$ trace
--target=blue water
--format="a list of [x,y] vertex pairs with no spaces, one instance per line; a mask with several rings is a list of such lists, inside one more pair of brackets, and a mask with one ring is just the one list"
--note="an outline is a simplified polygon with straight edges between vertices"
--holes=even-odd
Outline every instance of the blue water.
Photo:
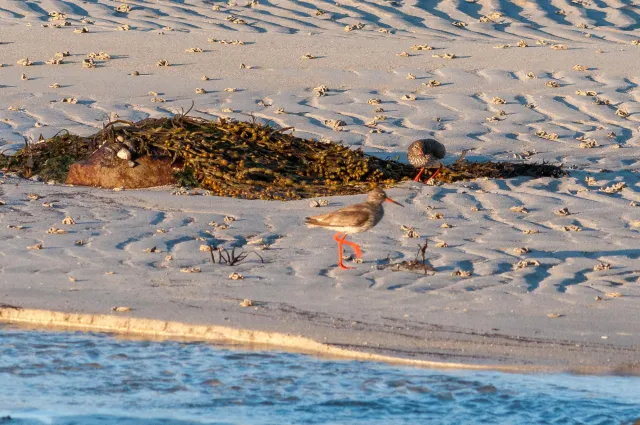
[[270,351],[249,351],[202,343],[158,342],[125,340],[102,334],[60,332],[37,332],[5,327],[0,329],[0,417],[8,416],[0,424],[50,424],[54,425],[137,424],[343,424],[514,424],[631,424],[640,419],[640,381],[638,377],[507,374],[492,372],[445,371],[396,367],[383,364],[322,359],[304,355]]

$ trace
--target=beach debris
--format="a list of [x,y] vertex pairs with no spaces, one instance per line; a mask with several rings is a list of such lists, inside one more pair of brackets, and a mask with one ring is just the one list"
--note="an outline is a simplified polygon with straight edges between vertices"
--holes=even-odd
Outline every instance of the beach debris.
[[68,97],[70,98],[63,98],[61,101],[62,103],[77,104],[78,102],[77,98],[73,97]]
[[558,81],[552,80],[545,82],[545,86],[551,88],[559,88],[560,86],[561,85],[557,82]]
[[414,101],[416,100],[416,96],[412,94],[404,94],[401,99],[404,100]]
[[471,276],[473,272],[469,271],[465,271],[460,269],[457,269],[451,273],[451,276],[454,276],[466,278]]
[[8,225],[7,228],[10,229],[19,230],[23,230],[25,227],[21,225]]
[[627,186],[624,182],[619,182],[609,186],[600,189],[600,191],[611,194],[613,193],[617,193],[619,192]]
[[403,225],[402,224],[401,228],[405,233],[405,237],[410,238],[420,238],[420,234],[415,230],[415,228]]
[[223,219],[224,222],[228,224],[232,223],[232,222],[236,221],[236,218],[232,216],[225,216]]
[[165,99],[161,97],[153,97],[151,100],[151,102],[156,103],[164,103],[165,101]]
[[538,130],[540,131],[536,131],[535,135],[541,138],[549,140],[558,140],[559,137],[558,134],[554,133],[547,133],[547,132],[543,130]]
[[318,200],[314,200],[310,201],[309,206],[313,208],[329,206],[329,201],[326,199],[320,199]]
[[397,55],[397,56],[402,57],[408,57],[410,56],[408,52],[404,51],[398,54]]
[[205,94],[207,93],[205,89],[203,88],[196,88],[195,90],[196,94]]
[[588,71],[588,69],[587,67],[583,65],[578,64],[573,66],[573,70],[578,71],[583,71],[581,72]]
[[132,308],[127,306],[115,306],[111,308],[112,311],[117,312],[128,312],[132,310]]
[[28,198],[32,201],[34,201],[40,199],[40,196],[37,194],[33,193],[29,193],[28,196]]
[[329,87],[325,85],[320,85],[322,86],[314,87],[313,90],[312,90],[317,97],[325,96],[328,91],[329,91]]
[[441,85],[441,83],[437,80],[430,80],[430,81],[426,83],[422,83],[422,85],[423,85],[430,88],[437,87]]
[[515,268],[518,269],[522,269],[530,267],[538,267],[541,265],[539,261],[535,260],[531,260],[527,259],[528,260],[522,260],[515,264]]
[[43,249],[43,243],[39,242],[35,244],[27,247],[28,250],[39,250]]
[[514,206],[510,208],[511,213],[512,212],[521,213],[525,213],[525,214],[529,212],[528,209],[523,206]]
[[50,202],[43,202],[42,205],[44,208],[53,208],[54,206],[54,204]]
[[528,47],[528,45],[526,41],[522,39],[515,45],[518,47],[523,48]]
[[120,5],[115,8],[116,11],[122,13],[126,13],[130,12],[131,8],[131,6],[130,5],[125,3]]
[[590,96],[592,97],[597,96],[597,92],[589,90],[578,90],[574,93],[577,95],[584,96]]
[[20,78],[24,81],[24,80],[28,80],[28,78],[25,73],[22,73]]
[[406,79],[411,80],[415,80],[416,78],[416,76],[414,74],[410,73],[409,72],[406,78]]
[[50,65],[59,65],[63,63],[63,60],[60,58],[53,58],[46,61],[45,64]]
[[445,53],[441,54],[433,54],[432,56],[433,58],[452,59],[456,58],[456,55],[453,53]]
[[167,60],[163,59],[161,60],[159,60],[156,64],[156,66],[166,67],[170,66],[169,62]]
[[514,254],[518,255],[522,255],[530,252],[530,249],[525,247],[518,247],[513,249]]
[[502,44],[500,45],[494,46],[495,49],[504,49],[509,48],[512,46],[509,44]]
[[33,62],[28,59],[30,58],[22,58],[24,59],[20,59],[16,62],[18,65],[27,66],[32,66],[33,64]]
[[77,280],[76,278],[72,276],[68,276],[68,280],[72,282],[76,282]]
[[540,233],[539,230],[531,229],[526,229],[522,231],[524,232],[522,233],[527,234],[536,234]]
[[238,90],[235,88],[225,88],[224,91],[227,92],[235,92]]
[[358,24],[350,25],[346,25],[344,28],[345,32],[349,32],[363,29],[366,25],[362,23],[356,23]]
[[536,42],[537,45],[548,45],[548,43],[543,39],[537,39]]
[[615,113],[618,116],[624,118],[628,117],[630,115],[628,111],[624,108],[618,108]]
[[73,31],[74,33],[79,34],[88,33],[89,31],[87,27],[81,27],[83,28],[78,28]]
[[50,83],[49,88],[53,88],[55,89],[60,88],[60,84],[56,82],[55,82],[51,84]]
[[89,58],[86,58],[82,60],[82,67],[85,68],[96,68],[96,64],[93,59]]
[[504,99],[499,97],[493,97],[492,102],[494,104],[505,104],[508,102]]
[[212,252],[214,249],[214,247],[210,245],[200,245],[199,250],[202,252]]
[[596,271],[601,271],[610,270],[611,268],[611,264],[602,262],[593,267],[593,270]]
[[443,241],[441,241],[436,244],[437,249],[438,248],[447,248],[448,246],[447,242]]
[[185,52],[190,53],[201,53],[205,51],[202,48],[198,47],[193,47],[185,50]]
[[75,242],[74,240],[74,245],[78,246],[82,246],[86,244],[87,243],[83,240],[76,240]]
[[568,232],[581,232],[582,230],[582,228],[576,225],[570,225],[568,226],[563,226],[562,229],[563,231]]
[[140,75],[139,71],[133,71],[129,74],[133,76],[138,76]]
[[122,148],[117,152],[116,156],[121,159],[126,161],[131,160],[132,156],[131,152],[126,148]]
[[46,233],[49,234],[66,234],[67,232],[66,230],[57,228],[55,227],[50,227],[47,231]]
[[180,269],[180,272],[185,273],[200,273],[201,271],[202,270],[198,267],[184,267]]
[[456,21],[452,22],[452,25],[463,28],[467,26],[468,25],[464,22],[460,21]]
[[62,224],[67,225],[74,225],[75,223],[74,219],[72,217],[68,216],[62,220]]
[[593,100],[593,103],[597,105],[610,105],[610,101],[608,99],[597,97],[596,96]]
[[571,214],[568,209],[568,208],[565,207],[559,210],[554,211],[554,214],[560,216],[567,216]]
[[148,253],[158,253],[163,252],[160,250],[156,248],[158,247],[154,246],[153,247],[144,249],[143,252]]
[[610,293],[605,293],[605,296],[609,298],[618,298],[623,297],[623,294],[618,292],[608,292]]
[[582,136],[576,139],[581,142],[579,145],[580,148],[594,148],[599,146],[596,140],[594,139],[590,139],[586,138]]
[[558,318],[563,317],[563,315],[558,313],[551,313],[547,314],[547,317],[552,318]]
[[536,77],[534,73],[532,72],[528,72],[526,75],[527,78],[530,79],[535,79]]
[[453,228],[454,226],[449,224],[445,222],[440,225],[441,228]]
[[429,45],[425,44],[417,45],[418,44],[411,46],[411,50],[419,51],[426,50],[434,50],[432,49],[434,48]]
[[303,59],[313,60],[311,59],[316,59],[316,56],[315,56],[311,54],[306,54],[301,57]]
[[324,120],[324,124],[329,127],[334,128],[332,129],[337,130],[341,127],[346,126],[346,122],[342,120],[336,119],[337,120],[329,119],[328,120]]
[[244,277],[241,273],[235,272],[233,272],[229,275],[229,279],[234,280],[240,280],[244,279]]
[[118,30],[121,31],[127,31],[131,29],[130,25],[126,24],[124,24],[115,28]]
[[[253,304],[252,300],[248,299],[245,299],[241,301],[239,305],[244,308],[250,307],[254,305]],[[229,277],[232,279],[234,278]]]
[[562,44],[553,44],[552,46],[551,44],[551,49],[556,50],[566,50],[569,48],[566,45]]
[[423,273],[426,275],[430,272],[436,272],[436,269],[429,264],[426,259],[426,250],[428,246],[427,240],[424,244],[418,244],[418,250],[413,260],[407,260],[397,263],[392,263],[378,266],[376,267],[380,270],[388,268],[395,272],[401,271],[418,272]]

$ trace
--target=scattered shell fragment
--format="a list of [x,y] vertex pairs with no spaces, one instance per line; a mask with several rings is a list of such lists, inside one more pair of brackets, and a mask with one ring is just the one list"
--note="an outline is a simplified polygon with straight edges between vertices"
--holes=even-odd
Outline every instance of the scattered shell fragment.
[[138,76],[140,75],[139,71],[134,71],[129,74],[133,76]]
[[66,234],[67,232],[66,230],[57,228],[55,227],[50,227],[47,231],[46,233],[49,234]]
[[43,248],[43,244],[40,242],[39,242],[35,244],[27,247],[28,250],[39,250]]
[[538,267],[540,266],[540,262],[536,260],[530,260],[526,259],[528,260],[522,260],[515,264],[515,268],[517,269],[521,269],[533,266],[534,267]]
[[20,230],[24,229],[24,226],[20,225],[8,225],[7,228],[10,229]]
[[223,220],[224,222],[228,224],[233,222],[236,221],[236,218],[232,216],[225,216]]
[[72,276],[68,276],[69,281],[74,282],[78,281],[77,280],[76,278]]
[[448,245],[445,241],[442,241],[438,242],[435,246],[438,248],[447,248],[448,246]]
[[521,206],[514,206],[510,208],[511,213],[512,212],[521,213],[527,213],[529,212],[525,207]]
[[611,268],[611,264],[602,262],[593,267],[593,270],[596,271],[601,271],[610,270]]
[[369,99],[367,103],[370,105],[376,105],[381,103],[381,101],[380,99],[372,98],[370,99]]
[[131,160],[132,156],[131,152],[126,148],[121,148],[117,153],[117,157],[123,160]]
[[170,66],[169,62],[167,60],[163,59],[161,60],[160,60],[155,64],[158,66],[162,66],[166,67]]
[[571,225],[567,226],[563,226],[562,230],[566,232],[581,232],[582,230],[582,228],[576,225]]
[[534,73],[532,72],[528,72],[526,75],[527,78],[530,79],[535,79],[536,77]]
[[396,55],[398,56],[403,57],[407,57],[411,56],[405,51],[404,51],[398,54]]
[[526,234],[535,234],[539,233],[539,231],[534,229],[527,229],[523,230],[523,233]]
[[414,74],[410,73],[409,72],[406,78],[406,79],[411,80],[415,80],[416,78],[416,76]]
[[206,90],[203,88],[196,88],[195,92],[197,93],[195,94],[206,94]]
[[62,59],[60,58],[53,58],[46,61],[45,64],[50,65],[59,65],[63,63]]
[[523,247],[516,247],[518,248],[514,248],[513,251],[516,255],[522,255],[530,252],[529,248]]
[[405,94],[407,95],[403,95],[401,99],[404,100],[414,101],[416,100],[416,96],[412,94]]
[[424,50],[433,50],[433,47],[432,47],[428,45],[425,44],[421,45],[413,45],[411,48],[411,50],[421,51]]
[[75,223],[74,219],[72,217],[68,216],[63,219],[62,224],[67,225],[74,225]]
[[581,139],[579,138],[578,140],[582,141],[581,142],[579,145],[580,148],[594,148],[598,146],[599,146],[596,140],[592,139],[583,138]]
[[557,81],[553,80],[549,80],[551,81],[547,81],[545,84],[546,87],[555,88],[561,87],[560,86],[560,85]]
[[626,109],[622,108],[618,108],[615,113],[616,115],[621,117],[624,118],[628,117],[630,115],[629,113]]
[[597,94],[595,91],[585,90],[578,90],[574,93],[577,95],[584,96],[589,96],[594,97],[592,96],[597,96]]
[[365,25],[366,24],[360,23],[357,24],[353,25],[346,25],[343,29],[347,32],[364,29]]
[[565,45],[561,44],[553,44],[552,46],[551,44],[551,49],[556,50],[566,50],[569,48]]
[[500,45],[494,46],[495,49],[504,49],[509,48],[512,46],[509,44],[502,44]]
[[338,120],[328,119],[330,120],[325,120],[324,123],[326,125],[333,128],[333,129],[337,129],[343,126],[346,126],[346,122],[345,122],[342,120]]
[[76,240],[75,242],[74,240],[74,245],[78,246],[82,246],[86,244],[87,243],[83,240]]
[[460,21],[456,21],[452,22],[452,25],[463,28],[467,26],[468,25],[464,22]]
[[402,225],[401,228],[405,233],[405,237],[412,238],[420,238],[420,236],[418,232],[413,227]]
[[554,133],[547,133],[547,132],[543,130],[540,130],[535,133],[538,137],[549,140],[558,140],[559,137],[558,134]]
[[201,269],[197,267],[184,267],[180,269],[180,272],[185,273],[200,273],[201,271]]
[[91,52],[87,55],[89,59],[104,60],[109,60],[112,58],[111,57],[108,53],[101,51],[99,52]]
[[158,247],[154,246],[153,247],[144,249],[143,252],[148,253],[158,253],[162,251],[156,248]]
[[119,26],[116,29],[120,31],[127,31],[131,29],[130,25],[126,24]]
[[62,99],[62,103],[78,104],[78,100],[74,97],[70,97],[68,98],[64,98]]
[[571,214],[568,209],[568,208],[565,207],[559,210],[554,211],[554,214],[560,216],[567,216]]
[[578,64],[573,67],[573,70],[577,71],[581,71],[583,72],[588,70],[588,68],[587,67],[583,65]]
[[507,103],[505,99],[498,97],[493,97],[492,102],[494,104],[505,104]]
[[164,103],[165,101],[165,99],[161,97],[154,97],[150,100],[154,103]]
[[150,91],[149,90],[148,95],[153,97],[158,96],[158,93],[154,91]]
[[193,47],[185,50],[185,52],[192,53],[200,53],[205,51],[201,48],[197,47]]
[[422,85],[423,85],[430,88],[437,87],[441,85],[441,83],[437,80],[431,80],[427,83],[422,83]]
[[328,91],[329,91],[329,87],[325,85],[320,85],[322,86],[315,87],[313,88],[313,92],[314,92],[316,96],[321,97],[321,96],[325,96]]
[[521,48],[528,47],[528,45],[526,41],[522,39],[516,44],[516,46]]
[[225,88],[224,91],[227,92],[235,92],[238,90],[235,88]]
[[32,201],[34,201],[40,199],[40,196],[37,194],[33,193],[29,193],[28,196],[28,198]]
[[132,310],[132,308],[127,306],[115,306],[111,308],[112,311],[117,312],[128,312]]
[[303,59],[307,59],[311,60],[312,59],[316,59],[316,57],[314,55],[310,54],[306,54],[301,57]]
[[556,313],[551,313],[547,314],[547,317],[552,318],[559,318],[563,316],[562,314]]
[[607,99],[602,98],[598,97],[596,97],[593,99],[593,103],[597,105],[609,105],[610,103],[611,102]]
[[243,299],[245,300],[241,301],[239,305],[244,308],[250,307],[254,305],[253,304],[252,300],[248,299]]
[[432,220],[439,220],[444,219],[444,215],[441,213],[437,213],[430,215],[429,219]]
[[605,294],[605,296],[609,298],[616,298],[623,297],[623,294],[622,294],[618,292],[610,292]]
[[89,31],[87,27],[83,27],[81,28],[75,29],[73,32],[77,34],[88,33]]
[[51,84],[50,83],[49,88],[60,88],[60,84],[56,82]]
[[25,73],[22,73],[21,76],[21,80],[28,80],[28,78]]
[[542,39],[538,39],[537,41],[536,39],[536,44],[539,45],[545,45],[549,44],[544,40]]
[[466,277],[470,277],[472,274],[472,272],[470,271],[465,271],[458,269],[451,273],[452,276]]
[[453,59],[456,58],[456,55],[452,53],[444,53],[442,54],[433,54],[432,57],[437,58],[449,59]]
[[86,58],[82,60],[82,67],[85,68],[96,68],[96,64],[93,59],[89,58]]
[[32,63],[28,58],[24,58],[19,60],[16,62],[18,65],[26,66],[30,66],[33,65],[33,61]]
[[130,12],[131,8],[131,6],[127,4],[122,4],[117,7],[114,9],[118,12],[122,13],[126,13]]
[[600,189],[600,191],[611,194],[619,192],[627,186],[624,182],[619,182],[607,187],[605,187]]
[[237,272],[233,272],[229,275],[229,279],[234,280],[240,280],[244,279],[244,276],[241,274]]

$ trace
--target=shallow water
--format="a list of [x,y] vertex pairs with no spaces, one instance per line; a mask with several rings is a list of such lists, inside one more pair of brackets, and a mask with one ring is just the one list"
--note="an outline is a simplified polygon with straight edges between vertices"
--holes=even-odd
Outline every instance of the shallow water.
[[248,351],[202,343],[160,342],[125,340],[102,334],[62,332],[40,332],[0,327],[0,417],[11,415],[11,420],[0,420],[0,424],[184,424],[424,424],[631,424],[640,418],[640,377],[604,377],[561,375],[523,375],[492,372],[444,371],[396,367],[383,364],[322,359],[305,355],[271,351]]

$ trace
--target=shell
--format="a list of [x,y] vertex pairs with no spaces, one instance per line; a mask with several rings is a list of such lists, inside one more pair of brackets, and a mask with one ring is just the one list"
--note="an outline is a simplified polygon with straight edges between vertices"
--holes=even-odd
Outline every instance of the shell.
[[131,153],[128,149],[124,148],[121,148],[117,153],[117,157],[121,159],[129,161],[132,157]]

